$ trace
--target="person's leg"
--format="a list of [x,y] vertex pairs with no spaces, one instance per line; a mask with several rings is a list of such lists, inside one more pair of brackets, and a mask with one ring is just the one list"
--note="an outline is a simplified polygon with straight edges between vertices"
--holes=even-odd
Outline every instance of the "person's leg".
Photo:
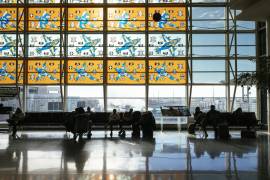
[[12,135],[15,139],[17,130],[17,125],[15,123],[13,126],[12,132],[13,130]]
[[112,138],[113,134],[113,123],[111,121],[110,126],[110,135]]
[[206,126],[204,125],[202,125],[202,129],[204,133],[204,137],[207,138],[208,136],[207,129],[206,131]]
[[213,125],[214,131],[214,136],[216,140],[218,136],[217,128],[217,125]]

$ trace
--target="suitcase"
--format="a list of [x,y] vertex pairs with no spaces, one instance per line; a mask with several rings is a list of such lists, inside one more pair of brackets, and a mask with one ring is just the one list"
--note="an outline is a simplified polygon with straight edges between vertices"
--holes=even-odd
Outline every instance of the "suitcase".
[[191,134],[195,134],[195,123],[190,123],[188,126],[188,133]]
[[241,138],[256,138],[256,131],[252,130],[250,130],[244,129],[246,130],[241,130]]
[[230,138],[229,129],[228,125],[224,125],[226,124],[222,125],[219,125],[218,128],[218,137],[221,139],[229,139]]

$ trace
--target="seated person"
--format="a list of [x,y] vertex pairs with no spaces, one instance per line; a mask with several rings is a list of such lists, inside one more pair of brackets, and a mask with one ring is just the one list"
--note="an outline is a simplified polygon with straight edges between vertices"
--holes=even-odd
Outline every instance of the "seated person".
[[212,105],[211,104],[210,109],[207,113],[206,115],[206,119],[207,123],[211,123],[213,127],[214,131],[215,138],[217,138],[217,127],[219,123],[220,117],[220,112],[216,110],[214,105]]
[[196,107],[195,110],[194,116],[195,124],[194,124],[196,127],[196,124],[199,124],[204,132],[204,137],[207,138],[208,136],[206,129],[207,122],[205,121],[207,120],[205,116],[206,116],[205,113],[203,113],[200,109],[200,107]]
[[135,113],[132,113],[131,121],[132,127],[132,138],[140,138],[140,126],[141,116],[141,112],[137,111],[133,112]]
[[117,112],[116,109],[113,109],[113,112],[109,115],[109,119],[110,131],[111,131],[110,135],[112,138],[113,132],[113,125],[118,124],[120,120],[120,116]]
[[12,116],[11,119],[7,120],[7,122],[8,122],[11,127],[12,125],[12,135],[14,139],[16,136],[17,129],[17,125],[18,125],[24,120],[25,116],[21,109],[19,108],[17,108],[15,112]]
[[131,122],[133,111],[132,107],[129,111],[130,112],[125,112],[122,117],[121,119],[120,117],[120,123],[119,121],[120,128],[119,135],[125,135],[125,130],[123,129],[123,125],[127,125],[131,123]]
[[93,122],[92,121],[93,116],[93,112],[89,106],[87,108],[86,114],[88,115],[89,121],[89,130],[87,136],[89,138],[91,138],[92,132],[91,134]]
[[89,116],[85,111],[82,107],[76,109],[75,120],[75,126],[74,139],[76,139],[78,133],[79,137],[79,140],[82,140],[83,133],[89,132]]

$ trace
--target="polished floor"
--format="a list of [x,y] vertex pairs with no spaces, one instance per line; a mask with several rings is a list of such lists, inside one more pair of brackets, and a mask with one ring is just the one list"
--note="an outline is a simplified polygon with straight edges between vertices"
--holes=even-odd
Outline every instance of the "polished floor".
[[7,133],[0,133],[0,180],[59,180],[84,180],[88,179],[99,180],[127,180],[131,179],[140,180],[226,180],[266,180],[270,179],[270,163],[269,137],[266,133],[260,132],[257,139],[241,140],[239,132],[231,132],[232,139],[227,141],[214,140],[212,132],[209,139],[202,139],[199,135],[195,136],[190,136],[185,132],[155,132],[155,141],[148,142],[131,140],[129,131],[126,139],[112,138],[105,139],[104,131],[93,131],[93,139],[80,142],[75,142],[67,137],[65,132],[47,131],[25,131],[18,134],[22,137],[17,140],[10,139]]

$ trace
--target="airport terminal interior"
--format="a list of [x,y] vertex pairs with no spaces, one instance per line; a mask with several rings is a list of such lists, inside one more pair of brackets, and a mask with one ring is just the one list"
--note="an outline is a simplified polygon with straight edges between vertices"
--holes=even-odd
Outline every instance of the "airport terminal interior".
[[270,180],[270,80],[270,1],[266,0],[0,0],[0,180],[133,180]]

